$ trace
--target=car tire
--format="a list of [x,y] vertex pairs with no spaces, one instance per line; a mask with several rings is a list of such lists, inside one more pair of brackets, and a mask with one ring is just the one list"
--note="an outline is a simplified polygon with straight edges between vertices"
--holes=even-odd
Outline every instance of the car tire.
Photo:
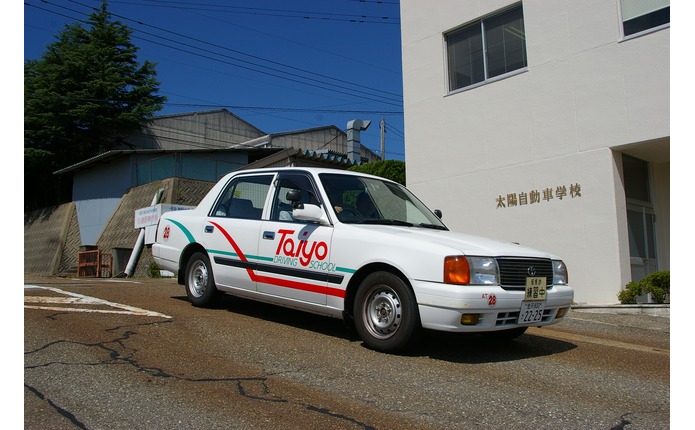
[[484,337],[490,340],[495,341],[508,341],[513,340],[519,337],[525,333],[528,327],[518,327],[514,328],[500,331],[487,332],[483,333]]
[[392,353],[403,351],[413,345],[419,338],[422,330],[415,296],[409,286],[398,276],[389,272],[376,272],[367,276],[362,282],[355,296],[354,313],[355,328],[366,346],[377,351]]
[[217,291],[209,258],[203,253],[197,252],[191,256],[186,267],[185,278],[185,286],[188,299],[194,306],[201,307],[208,307],[213,303],[217,295]]

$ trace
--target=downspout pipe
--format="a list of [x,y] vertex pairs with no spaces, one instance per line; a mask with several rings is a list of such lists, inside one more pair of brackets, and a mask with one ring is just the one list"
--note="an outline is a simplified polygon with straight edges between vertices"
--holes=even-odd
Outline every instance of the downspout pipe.
[[[145,228],[141,228],[136,242],[125,270],[125,277],[132,277],[135,268],[138,261],[144,245],[145,237]],[[153,206],[159,203],[161,196],[165,189],[161,187],[155,194],[153,198],[150,206]]]

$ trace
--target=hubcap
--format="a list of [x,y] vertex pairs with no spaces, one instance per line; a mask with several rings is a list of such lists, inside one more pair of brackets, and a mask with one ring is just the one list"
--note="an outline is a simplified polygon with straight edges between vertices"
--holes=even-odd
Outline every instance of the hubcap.
[[202,262],[198,262],[195,266],[191,272],[190,278],[189,280],[191,293],[196,297],[200,297],[204,294],[207,287],[208,281],[208,274],[206,266]]
[[368,323],[367,326],[374,336],[384,339],[393,335],[397,330],[400,324],[402,311],[400,301],[397,295],[391,290],[384,290],[382,289],[374,293],[370,298],[365,308],[365,318]]

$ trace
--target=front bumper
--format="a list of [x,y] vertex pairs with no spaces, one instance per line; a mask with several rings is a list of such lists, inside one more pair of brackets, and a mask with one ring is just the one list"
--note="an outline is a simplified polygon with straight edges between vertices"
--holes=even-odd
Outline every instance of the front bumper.
[[[413,286],[418,304],[422,328],[451,332],[484,332],[504,330],[517,327],[530,326],[538,327],[557,323],[568,314],[574,298],[573,290],[567,285],[548,287],[542,320],[528,324],[517,324],[524,295],[524,291],[510,291],[497,286],[461,286],[418,281],[414,281]],[[461,321],[463,314],[477,314],[477,322],[472,325],[464,325]]]

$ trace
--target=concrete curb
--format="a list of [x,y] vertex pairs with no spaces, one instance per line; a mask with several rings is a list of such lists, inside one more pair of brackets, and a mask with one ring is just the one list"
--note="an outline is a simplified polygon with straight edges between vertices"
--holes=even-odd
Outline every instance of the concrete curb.
[[625,305],[621,304],[609,305],[596,305],[583,304],[579,305],[573,305],[571,310],[575,311],[597,313],[609,313],[619,315],[644,315],[668,317],[670,318],[670,304],[633,304]]

